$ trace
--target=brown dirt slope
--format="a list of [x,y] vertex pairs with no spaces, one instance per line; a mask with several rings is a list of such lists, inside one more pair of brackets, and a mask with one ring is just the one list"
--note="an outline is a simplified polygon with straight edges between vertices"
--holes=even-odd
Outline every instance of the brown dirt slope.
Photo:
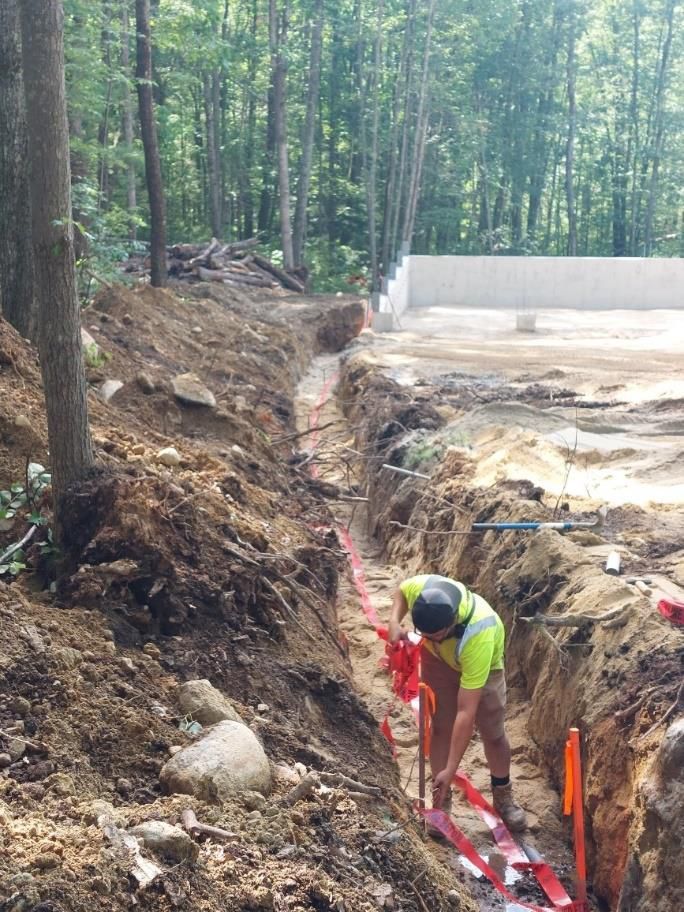
[[[364,307],[355,299],[282,298],[265,300],[208,286],[174,291],[111,289],[84,314],[84,324],[103,352],[88,365],[91,421],[98,471],[68,497],[69,519],[58,581],[43,525],[27,555],[28,572],[0,578],[0,905],[3,912],[140,909],[323,910],[358,912],[385,907],[415,912],[422,907],[411,883],[428,866],[432,875],[423,895],[430,908],[470,910],[446,872],[424,852],[422,839],[408,826],[383,839],[382,834],[407,820],[387,749],[372,717],[353,690],[348,662],[338,639],[334,606],[340,575],[347,573],[322,495],[292,455],[292,405],[294,386],[313,353],[339,350],[360,330]],[[171,749],[192,739],[179,728],[178,685],[206,677],[228,697],[263,743],[271,762],[288,765],[333,771],[382,788],[381,800],[331,786],[287,808],[279,800],[293,782],[277,778],[273,796],[215,805],[164,795],[157,776]],[[39,373],[34,352],[0,319],[0,489],[24,479],[28,459],[49,466]],[[201,820],[236,832],[235,848],[206,842],[197,861],[167,865],[147,890],[135,890],[128,860],[114,851],[97,819],[106,810],[121,827],[150,819],[177,820],[183,807],[193,807]],[[181,404],[171,392],[174,375],[194,372],[218,400],[215,408]],[[22,514],[0,533],[0,549],[19,539],[26,527]],[[124,384],[109,402],[102,402],[97,391],[107,378]],[[167,468],[156,456],[166,446],[176,447],[181,463]],[[49,520],[49,496],[39,504]]]
[[[671,912],[684,906],[684,870],[681,854],[684,802],[682,704],[664,726],[654,726],[681,693],[683,649],[681,631],[659,616],[653,599],[603,572],[603,562],[585,546],[610,541],[611,534],[633,532],[643,552],[634,559],[639,568],[648,557],[651,572],[658,572],[658,554],[670,555],[677,545],[669,528],[661,528],[656,518],[649,524],[644,510],[624,508],[608,512],[603,532],[561,534],[549,530],[536,533],[448,534],[477,522],[552,519],[552,509],[544,504],[544,491],[524,482],[504,483],[487,488],[472,486],[474,465],[464,446],[450,446],[433,453],[419,432],[443,427],[451,410],[443,408],[436,386],[401,386],[383,374],[363,352],[345,360],[339,395],[356,430],[356,449],[363,453],[374,533],[384,545],[389,560],[411,571],[444,573],[459,578],[485,596],[505,620],[508,636],[508,670],[512,683],[523,686],[531,705],[529,732],[556,783],[561,787],[563,747],[569,726],[578,725],[583,733],[589,857],[594,889],[615,911]],[[381,462],[420,468],[422,459],[433,466],[430,484],[406,480],[381,468]],[[570,627],[551,627],[525,622],[536,615],[560,621],[575,615],[608,616],[606,623],[586,621]],[[589,519],[588,514],[574,513],[572,518]]]

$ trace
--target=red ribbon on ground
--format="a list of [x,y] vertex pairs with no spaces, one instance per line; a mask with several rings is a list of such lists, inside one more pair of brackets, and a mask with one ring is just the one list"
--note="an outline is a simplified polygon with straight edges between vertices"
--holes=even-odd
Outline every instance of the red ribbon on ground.
[[[326,380],[320,392],[317,400],[309,416],[309,424],[310,428],[309,443],[310,450],[313,452],[317,449],[320,437],[319,425],[321,412],[329,397],[330,390],[339,377],[337,371]],[[311,476],[315,478],[319,477],[319,467],[314,463],[309,466]]]

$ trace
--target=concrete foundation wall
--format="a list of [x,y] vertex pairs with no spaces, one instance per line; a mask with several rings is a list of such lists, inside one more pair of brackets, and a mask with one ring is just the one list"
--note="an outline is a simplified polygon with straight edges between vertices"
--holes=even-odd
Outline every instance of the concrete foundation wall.
[[505,308],[549,309],[554,308],[593,309],[684,309],[684,258],[609,258],[425,256],[411,256],[403,258],[402,269],[407,270],[408,284],[400,282],[391,294],[394,307],[399,313],[406,308],[474,306]]
[[379,296],[379,312],[384,313],[390,313],[399,316],[409,307],[410,291],[411,262],[416,258],[408,256],[403,256],[392,266],[389,274],[383,281],[383,289]]

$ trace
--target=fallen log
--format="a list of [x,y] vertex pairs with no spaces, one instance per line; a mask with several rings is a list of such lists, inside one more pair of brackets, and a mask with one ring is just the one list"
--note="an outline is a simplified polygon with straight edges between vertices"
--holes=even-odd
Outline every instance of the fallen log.
[[253,237],[253,238],[246,239],[226,244],[221,248],[219,253],[223,256],[233,257],[237,254],[257,246],[259,242],[257,238]]
[[212,238],[208,246],[197,256],[190,260],[190,266],[202,265],[202,266],[206,265],[212,253],[216,252],[220,247],[220,243],[216,238]]
[[298,293],[303,294],[305,290],[303,284],[283,270],[273,264],[266,258],[256,253],[252,254],[255,264],[271,274],[278,280],[283,287]]

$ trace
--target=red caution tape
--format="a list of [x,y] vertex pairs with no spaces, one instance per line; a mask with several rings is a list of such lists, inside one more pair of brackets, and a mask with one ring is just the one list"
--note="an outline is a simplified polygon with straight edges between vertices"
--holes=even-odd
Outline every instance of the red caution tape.
[[[437,829],[479,870],[487,877],[496,889],[519,907],[537,912],[589,912],[586,903],[572,901],[552,870],[546,863],[530,862],[515,841],[499,815],[463,773],[457,772],[453,782],[463,792],[466,799],[492,832],[493,838],[511,866],[519,870],[531,870],[552,904],[552,909],[522,902],[511,894],[495,872],[481,857],[473,845],[445,812],[435,809],[429,810],[417,807],[418,811]],[[395,644],[389,644],[387,627],[382,626],[367,589],[363,562],[348,529],[341,524],[338,528],[339,538],[348,555],[352,569],[353,579],[364,614],[380,638],[386,642],[386,653],[381,663],[392,676],[392,689],[396,697],[416,708],[420,678],[420,658],[421,644],[404,639]],[[320,412],[338,375],[333,375],[324,385],[310,417],[312,451],[318,445]],[[396,758],[396,743],[388,720],[394,705],[393,700],[380,727]],[[316,465],[311,465],[311,472],[315,477],[318,473]]]

